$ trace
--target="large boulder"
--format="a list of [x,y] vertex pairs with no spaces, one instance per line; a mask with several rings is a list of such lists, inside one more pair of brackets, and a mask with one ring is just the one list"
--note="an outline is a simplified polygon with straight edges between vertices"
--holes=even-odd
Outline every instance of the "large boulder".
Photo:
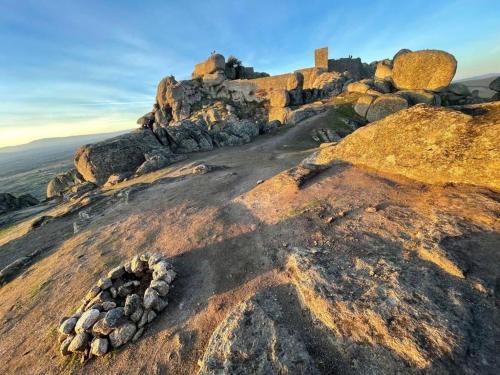
[[437,50],[422,50],[400,54],[396,57],[393,63],[392,78],[395,85],[398,89],[411,89],[438,90],[448,86],[452,80],[455,74],[457,66],[457,62],[453,55],[443,51]]
[[394,93],[400,96],[407,100],[410,105],[422,104],[420,103],[431,105],[440,105],[440,96],[431,92],[423,90],[401,90]]
[[498,92],[500,92],[500,76],[499,76],[491,82],[490,81],[489,88],[492,90]]
[[36,205],[40,202],[36,198],[29,194],[22,195],[18,197],[13,196],[12,194],[6,193],[0,193],[0,214]]
[[362,95],[357,101],[355,105],[354,104],[354,109],[356,113],[365,118],[368,111],[368,110],[375,99],[375,97],[370,95]]
[[46,192],[47,198],[52,198],[57,196],[61,196],[73,187],[84,182],[83,176],[74,168],[68,171],[57,175],[52,179],[48,183]]
[[391,94],[387,94],[378,97],[375,99],[368,109],[366,115],[367,120],[371,122],[379,120],[389,115],[404,109],[408,108],[408,102],[403,97],[396,95]]
[[146,161],[146,154],[157,152],[169,153],[169,149],[161,145],[152,132],[148,129],[137,129],[135,131],[107,140],[93,144],[85,145],[79,148],[75,154],[75,164],[76,168],[83,178],[98,185],[103,185],[112,174],[120,174],[133,172]]
[[355,82],[348,84],[346,90],[350,93],[359,93],[363,94],[367,92],[367,91],[371,89],[371,87],[366,83],[358,81],[359,82]]
[[495,190],[500,190],[500,169],[497,164],[500,159],[500,147],[498,141],[500,137],[500,101],[470,107],[468,111],[479,114],[472,116],[449,108],[428,106],[424,104],[420,104],[387,117],[381,120],[361,128],[345,138],[337,146],[321,149],[315,161],[321,164],[339,160],[371,168],[389,174],[396,174],[427,183],[445,184],[450,183],[461,183],[482,186]]
[[448,88],[448,92],[449,91],[457,95],[466,96],[471,96],[471,93],[469,89],[466,85],[459,83],[451,83]]
[[375,78],[381,80],[391,79],[392,77],[392,65],[389,61],[385,60],[377,63],[377,66],[375,72]]
[[318,75],[317,75],[312,84],[312,88],[315,89],[320,90],[322,96],[334,96],[339,95],[342,91],[343,86],[346,80],[346,79],[341,73],[335,72],[324,72]]

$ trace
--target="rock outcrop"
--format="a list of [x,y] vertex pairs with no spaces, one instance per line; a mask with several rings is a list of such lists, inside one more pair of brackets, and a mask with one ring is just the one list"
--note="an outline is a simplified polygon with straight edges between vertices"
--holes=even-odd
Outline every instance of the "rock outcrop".
[[397,55],[393,63],[392,78],[395,85],[398,89],[405,90],[438,90],[448,86],[456,73],[457,62],[453,55],[443,51],[435,50],[423,50],[421,51],[409,52]]
[[211,337],[201,363],[199,375],[220,374],[319,374],[305,346],[298,337],[279,324],[276,320],[281,314],[280,307],[270,299],[259,302],[254,297],[236,307],[214,332]]
[[97,143],[83,146],[78,149],[75,155],[75,165],[78,171],[86,181],[92,182],[98,185],[103,185],[111,175],[130,172],[134,172],[144,163],[156,155],[167,158],[172,157],[171,153],[168,148],[164,148],[149,129],[139,129],[129,133]]
[[491,82],[490,81],[489,88],[497,93],[493,94],[492,100],[500,100],[500,76],[499,76]]
[[66,192],[70,190],[74,186],[83,183],[85,180],[81,174],[75,169],[72,169],[68,171],[57,175],[49,181],[47,188],[47,198],[52,198],[58,196],[62,196]]
[[356,112],[371,122],[379,120],[388,115],[411,106],[422,103],[436,106],[445,105],[443,106],[474,104],[482,103],[486,101],[480,98],[477,93],[472,92],[463,84],[451,82],[456,70],[456,60],[452,55],[444,51],[428,50],[413,52],[404,48],[398,52],[392,60],[387,59],[376,63],[375,77],[347,84],[343,89],[349,93],[365,94],[358,99],[354,107]]
[[36,198],[29,194],[26,194],[16,197],[14,195],[7,193],[0,193],[0,215],[8,212],[36,205],[40,202]]
[[387,117],[357,130],[335,146],[322,148],[315,159],[319,163],[328,163],[337,160],[371,168],[384,173],[396,174],[420,181],[435,184],[457,183],[481,186],[500,191],[500,147],[498,141],[500,137],[500,102],[471,106],[462,110],[475,114],[473,116],[451,109],[420,104]]

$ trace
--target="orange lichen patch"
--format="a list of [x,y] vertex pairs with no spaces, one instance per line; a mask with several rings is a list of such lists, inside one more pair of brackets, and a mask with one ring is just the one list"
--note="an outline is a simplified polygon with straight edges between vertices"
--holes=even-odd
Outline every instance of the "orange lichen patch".
[[445,256],[435,249],[432,251],[427,250],[423,248],[418,248],[417,252],[420,258],[433,263],[443,270],[449,274],[460,278],[464,278],[462,270],[450,260]]

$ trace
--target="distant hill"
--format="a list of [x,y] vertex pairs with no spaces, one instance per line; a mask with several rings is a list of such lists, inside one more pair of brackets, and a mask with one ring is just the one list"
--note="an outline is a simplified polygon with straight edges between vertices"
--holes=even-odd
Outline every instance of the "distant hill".
[[461,83],[467,86],[471,90],[479,90],[479,96],[483,98],[490,98],[495,92],[489,89],[489,85],[491,81],[493,81],[496,77],[500,76],[500,73],[490,73],[482,75],[471,77],[454,81],[454,82]]
[[488,74],[483,74],[481,75],[464,78],[458,80],[454,80],[454,82],[459,82],[461,83],[465,81],[481,80],[485,79],[489,79],[490,81],[490,82],[495,78],[499,76],[500,76],[500,73],[486,73]]
[[47,164],[62,161],[70,160],[78,147],[83,144],[96,142],[128,132],[129,130],[124,131],[86,135],[65,137],[41,139],[25,144],[0,148],[0,176],[4,176],[27,171],[38,168]]

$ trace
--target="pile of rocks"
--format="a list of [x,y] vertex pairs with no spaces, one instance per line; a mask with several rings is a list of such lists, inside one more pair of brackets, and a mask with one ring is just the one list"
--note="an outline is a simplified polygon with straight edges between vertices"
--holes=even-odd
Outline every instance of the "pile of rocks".
[[0,193],[0,215],[10,211],[12,211],[36,205],[40,202],[36,198],[29,194],[25,194],[17,197],[9,193]]
[[74,353],[81,353],[83,359],[93,356],[103,356],[112,348],[120,347],[130,341],[136,341],[141,337],[147,324],[151,323],[160,312],[168,305],[167,296],[176,274],[172,267],[160,253],[145,253],[136,256],[130,261],[109,271],[106,277],[101,278],[89,291],[75,314],[62,319],[59,328],[60,353],[64,356]]
[[456,71],[457,65],[456,59],[449,53],[437,50],[423,50],[413,52],[404,48],[398,52],[392,60],[387,59],[377,63],[374,77],[351,83],[345,86],[345,91],[363,94],[358,100],[354,108],[357,113],[371,122],[379,120],[390,114],[420,103],[437,106],[442,105],[457,105],[481,103],[483,99],[479,98],[477,91],[471,93],[465,85],[458,83],[451,83]]

